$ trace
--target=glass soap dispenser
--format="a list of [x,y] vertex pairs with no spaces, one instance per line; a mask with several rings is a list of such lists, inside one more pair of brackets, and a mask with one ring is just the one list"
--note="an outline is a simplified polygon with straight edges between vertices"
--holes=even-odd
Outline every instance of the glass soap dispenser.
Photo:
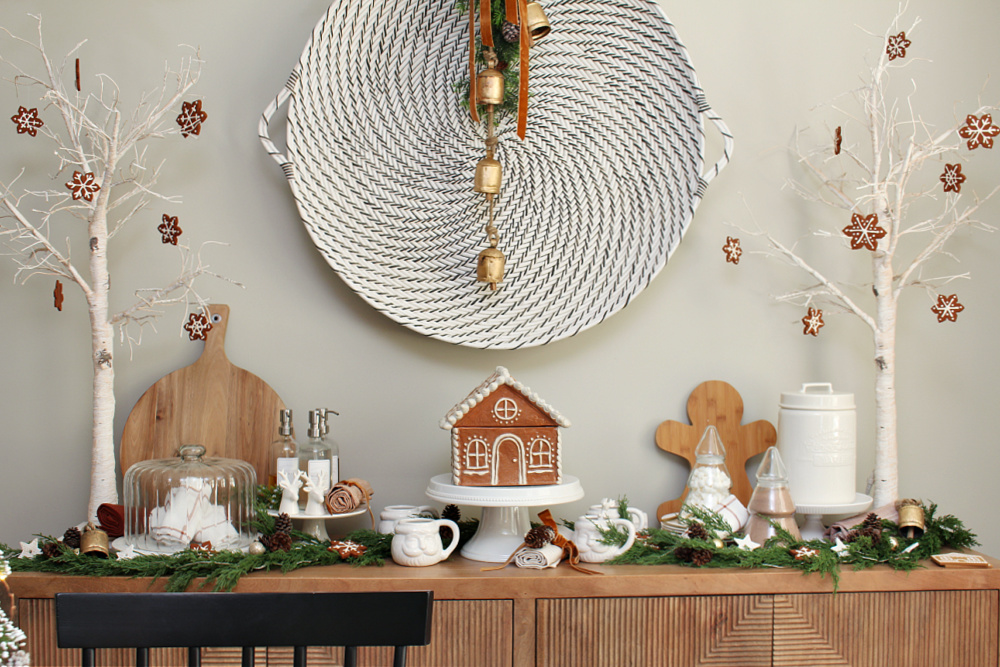
[[319,416],[323,441],[330,447],[331,453],[331,485],[335,484],[340,481],[343,477],[340,470],[339,451],[339,446],[337,442],[330,437],[330,415],[339,416],[339,413],[331,409],[321,408],[316,410]]
[[270,445],[268,462],[269,466],[268,473],[268,485],[275,486],[279,481],[278,473],[282,471],[290,482],[299,472],[298,446],[294,439],[294,432],[292,424],[292,409],[280,409],[279,414],[279,420],[278,437]]
[[695,463],[688,479],[688,492],[684,504],[698,507],[708,510],[715,510],[730,494],[732,481],[725,463],[726,451],[715,425],[708,425],[695,451]]
[[309,425],[308,430],[308,440],[299,446],[299,468],[307,474],[302,491],[305,495],[305,504],[304,515],[321,515],[326,513],[324,502],[326,494],[332,486],[333,464],[333,455],[331,446],[324,440],[322,421],[319,411],[310,410],[308,414]]
[[789,490],[787,473],[779,451],[775,446],[771,446],[766,451],[756,473],[757,483],[748,506],[750,517],[745,529],[746,534],[754,543],[763,544],[769,538],[775,535],[776,531],[770,521],[787,531],[795,540],[801,540],[801,535],[795,519],[796,509]]

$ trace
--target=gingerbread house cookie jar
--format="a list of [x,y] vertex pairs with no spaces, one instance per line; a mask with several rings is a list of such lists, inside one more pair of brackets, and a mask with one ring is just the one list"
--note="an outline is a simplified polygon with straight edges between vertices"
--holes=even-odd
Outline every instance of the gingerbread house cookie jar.
[[489,377],[464,400],[449,411],[440,422],[441,428],[451,431],[453,484],[461,486],[519,486],[560,484],[562,480],[560,427],[569,427],[571,423],[523,384],[513,379],[505,367],[497,367],[496,372]]

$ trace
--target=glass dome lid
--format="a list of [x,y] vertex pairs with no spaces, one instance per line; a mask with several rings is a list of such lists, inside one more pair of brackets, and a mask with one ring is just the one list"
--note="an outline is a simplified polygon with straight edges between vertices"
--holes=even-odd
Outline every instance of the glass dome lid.
[[255,533],[251,527],[253,516],[253,496],[256,485],[256,472],[249,463],[234,459],[207,457],[202,445],[184,445],[179,450],[178,457],[143,461],[130,466],[124,477],[124,501],[126,521],[124,541],[144,552],[169,554],[192,548],[215,550],[238,550],[249,546]]

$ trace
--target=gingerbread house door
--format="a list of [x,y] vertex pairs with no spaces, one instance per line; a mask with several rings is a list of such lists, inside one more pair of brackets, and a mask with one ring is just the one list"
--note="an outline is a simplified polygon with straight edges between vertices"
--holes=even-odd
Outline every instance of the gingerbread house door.
[[514,485],[516,480],[516,484],[523,486],[526,482],[526,465],[523,442],[516,436],[508,432],[499,436],[494,443],[491,476],[491,484],[496,485]]

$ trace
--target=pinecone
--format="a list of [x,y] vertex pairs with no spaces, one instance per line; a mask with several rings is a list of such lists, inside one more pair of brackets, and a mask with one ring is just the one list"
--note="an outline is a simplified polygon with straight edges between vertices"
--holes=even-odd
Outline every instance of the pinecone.
[[285,513],[281,513],[276,517],[275,524],[275,533],[280,533],[289,534],[292,528],[292,523],[289,515]]
[[441,512],[441,518],[450,520],[458,523],[461,517],[461,513],[459,507],[453,504],[447,504]]
[[502,37],[509,43],[515,43],[519,41],[520,35],[520,27],[516,24],[505,20],[501,30]]
[[532,528],[528,531],[524,539],[525,544],[529,547],[535,549],[539,549],[552,542],[555,533],[551,527],[544,525],[540,525]]
[[877,529],[880,533],[883,527],[882,520],[875,513],[869,513],[861,524],[864,529]]
[[686,534],[689,539],[699,539],[707,541],[711,539],[708,533],[702,524],[698,523],[691,523],[687,529]]
[[270,536],[262,536],[260,540],[261,542],[269,552],[280,550],[289,551],[292,544],[292,538],[288,532],[277,532]]
[[82,534],[79,528],[74,526],[66,530],[63,537],[63,542],[67,547],[76,549],[80,548]]
[[680,546],[674,549],[674,556],[683,562],[692,562],[693,554],[695,550],[694,548],[686,546]]
[[60,553],[61,549],[57,542],[46,542],[41,546],[42,553],[46,559],[56,558]]
[[692,554],[691,561],[694,565],[701,566],[705,565],[712,560],[712,553],[706,549],[695,549]]

